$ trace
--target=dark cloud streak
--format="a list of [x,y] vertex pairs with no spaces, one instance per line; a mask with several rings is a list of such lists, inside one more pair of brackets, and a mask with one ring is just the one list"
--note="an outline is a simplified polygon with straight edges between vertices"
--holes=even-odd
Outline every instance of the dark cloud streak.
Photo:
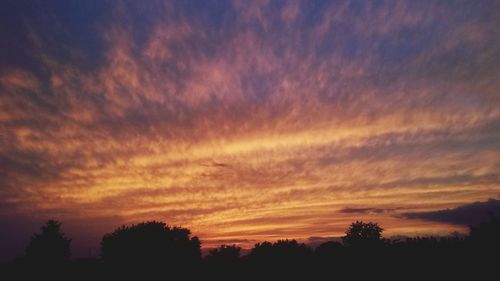
[[403,217],[409,219],[418,219],[462,225],[471,226],[476,226],[483,222],[489,221],[491,215],[496,216],[500,216],[500,200],[494,199],[489,199],[488,201],[476,202],[456,207],[456,208],[432,211],[428,212],[412,212],[403,214]]

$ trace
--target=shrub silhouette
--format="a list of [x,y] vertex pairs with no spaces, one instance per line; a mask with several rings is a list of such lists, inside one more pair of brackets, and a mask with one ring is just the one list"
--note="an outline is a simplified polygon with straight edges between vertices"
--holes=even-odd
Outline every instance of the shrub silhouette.
[[215,277],[216,275],[219,280],[234,280],[238,273],[241,273],[243,263],[240,254],[241,248],[234,245],[221,245],[220,247],[210,250],[208,254],[204,260],[205,264],[205,273],[211,275]]
[[279,240],[275,243],[265,242],[261,243],[257,243],[251,251],[249,255],[249,259],[262,263],[270,265],[271,264],[282,264],[299,263],[304,262],[311,257],[313,252],[311,248],[302,243],[299,244],[296,240]]
[[240,258],[240,254],[241,248],[235,245],[221,245],[220,247],[210,250],[209,254],[207,255],[206,260],[211,263],[216,263],[233,264],[238,262]]
[[333,241],[329,241],[321,244],[315,249],[315,254],[318,258],[323,259],[329,259],[333,258],[340,257],[345,254],[346,249],[345,248],[340,242]]
[[383,230],[377,223],[373,223],[371,222],[365,223],[361,221],[356,221],[350,225],[345,236],[341,238],[345,246],[356,248],[369,248],[379,246],[383,244],[383,241],[381,237]]
[[114,232],[104,235],[101,244],[101,253],[103,261],[107,264],[116,265],[125,265],[150,266],[169,265],[174,266],[187,265],[191,265],[200,261],[201,257],[200,242],[197,237],[190,237],[190,229],[175,227],[170,227],[162,222],[151,221],[129,226],[122,226],[114,230]]
[[60,229],[61,227],[61,223],[55,220],[48,220],[45,225],[41,227],[41,234],[35,234],[31,237],[31,241],[26,250],[26,257],[28,261],[40,263],[59,263],[68,260],[71,254],[70,247],[71,239],[66,238]]

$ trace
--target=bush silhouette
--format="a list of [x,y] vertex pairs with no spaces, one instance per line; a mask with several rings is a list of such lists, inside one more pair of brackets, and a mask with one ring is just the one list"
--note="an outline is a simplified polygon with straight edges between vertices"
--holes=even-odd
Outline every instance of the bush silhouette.
[[356,221],[350,225],[345,236],[341,238],[345,246],[356,248],[369,248],[379,246],[383,243],[381,236],[383,229],[376,223],[369,222],[365,223],[361,221]]
[[276,264],[274,265],[284,264],[299,263],[304,262],[311,257],[313,252],[311,248],[302,243],[299,244],[296,240],[287,240],[279,240],[275,243],[265,242],[261,243],[257,243],[251,251],[249,255],[250,259],[259,263],[269,264]]
[[241,271],[243,263],[240,254],[241,248],[235,245],[221,245],[220,247],[210,250],[208,254],[204,260],[205,264],[205,272],[215,277],[216,275],[219,280],[233,280]]
[[315,249],[315,254],[318,258],[323,259],[327,259],[339,257],[345,254],[345,247],[339,242],[332,241],[328,241],[321,244]]
[[174,267],[182,265],[191,265],[200,261],[201,257],[200,242],[197,237],[190,237],[190,230],[185,228],[173,227],[169,227],[165,223],[153,221],[149,221],[129,226],[122,226],[118,228],[113,232],[105,235],[101,242],[101,253],[103,261],[107,264],[118,265],[157,266],[161,265],[166,266],[170,265]]
[[45,225],[41,227],[41,233],[33,235],[29,244],[26,250],[26,257],[28,261],[40,263],[59,263],[68,260],[71,254],[70,247],[71,239],[66,238],[60,229],[61,227],[61,223],[55,220],[48,220]]
[[235,245],[221,245],[220,247],[210,250],[209,254],[207,255],[206,260],[211,263],[216,263],[233,264],[238,262],[240,258],[240,254],[241,248]]

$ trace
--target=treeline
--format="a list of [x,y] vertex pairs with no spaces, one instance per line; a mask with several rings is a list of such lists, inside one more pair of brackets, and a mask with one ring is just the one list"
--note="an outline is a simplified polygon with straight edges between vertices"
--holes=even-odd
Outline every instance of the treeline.
[[189,229],[169,226],[161,222],[151,221],[129,226],[122,226],[103,236],[101,243],[101,254],[99,258],[91,259],[71,259],[70,245],[71,241],[61,230],[61,223],[51,219],[41,228],[41,232],[33,235],[30,243],[27,247],[25,256],[2,266],[2,275],[29,279],[42,276],[70,280],[95,280],[121,278],[129,278],[166,280],[174,277],[186,279],[212,278],[221,279],[253,279],[265,277],[316,279],[326,276],[336,276],[365,277],[369,276],[388,277],[417,277],[424,278],[440,276],[447,279],[453,276],[462,278],[466,276],[476,279],[482,274],[498,276],[497,269],[500,264],[500,219],[491,217],[490,221],[471,228],[468,237],[418,237],[401,240],[389,240],[382,237],[383,229],[376,223],[357,221],[351,224],[342,238],[342,242],[328,241],[314,248],[294,240],[282,240],[258,243],[245,255],[241,255],[241,248],[235,245],[221,245],[202,257],[200,240],[191,234]]

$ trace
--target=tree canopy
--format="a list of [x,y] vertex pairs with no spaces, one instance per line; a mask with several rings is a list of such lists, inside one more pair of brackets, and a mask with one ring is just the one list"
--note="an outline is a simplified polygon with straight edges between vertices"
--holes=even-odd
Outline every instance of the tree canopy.
[[177,227],[171,227],[162,222],[150,221],[128,226],[122,226],[116,229],[111,233],[104,235],[101,244],[101,252],[102,258],[106,263],[115,264],[121,264],[156,265],[160,264],[165,265],[171,264],[172,265],[187,264],[199,261],[201,258],[201,243],[197,237],[192,237],[189,229]]
[[346,235],[342,237],[343,244],[349,247],[355,247],[360,248],[369,247],[373,247],[381,244],[382,240],[382,235],[383,229],[376,223],[369,222],[365,223],[361,221],[356,221],[350,225],[347,231],[346,230]]
[[71,239],[66,238],[64,233],[61,230],[61,223],[55,220],[48,220],[45,225],[41,227],[41,233],[37,233],[32,236],[29,244],[26,250],[26,257],[31,261],[35,261],[41,263],[49,263],[60,262],[68,260],[71,254],[70,247]]

